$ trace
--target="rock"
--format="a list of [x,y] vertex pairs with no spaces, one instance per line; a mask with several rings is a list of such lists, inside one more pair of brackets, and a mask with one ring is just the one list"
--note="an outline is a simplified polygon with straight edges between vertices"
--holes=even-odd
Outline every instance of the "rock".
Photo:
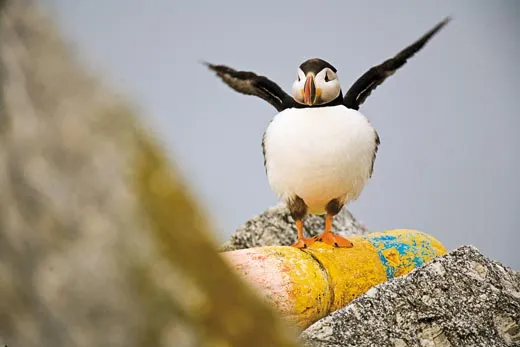
[[[282,202],[248,221],[235,232],[231,237],[220,249],[222,251],[228,251],[253,247],[277,245],[291,245],[296,241],[297,235],[294,221],[290,215],[288,208]],[[344,207],[339,214],[334,217],[333,230],[342,236],[355,235],[361,235],[368,232],[366,228],[354,218],[352,214]],[[325,216],[310,215],[305,218],[304,223],[305,232],[309,237],[317,235],[323,231],[325,220]]]
[[376,286],[347,306],[316,322],[300,335],[306,346],[320,347],[389,346],[394,347],[417,346],[439,347],[458,346],[520,346],[520,273],[508,268],[481,255],[478,250],[470,246],[464,246],[436,259],[404,276]]
[[98,79],[88,75],[64,44],[51,22],[42,16],[31,0],[2,0],[0,17],[0,225],[0,343],[14,347],[79,346],[172,346],[181,347],[204,346],[295,346],[296,334],[285,327],[273,310],[263,303],[223,262],[210,235],[210,229],[187,188],[166,160],[167,156],[139,120],[129,103],[105,88]]

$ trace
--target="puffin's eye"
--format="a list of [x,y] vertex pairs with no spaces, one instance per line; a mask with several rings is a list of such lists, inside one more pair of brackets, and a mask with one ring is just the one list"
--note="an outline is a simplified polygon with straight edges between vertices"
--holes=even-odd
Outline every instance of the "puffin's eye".
[[333,71],[329,69],[326,70],[325,79],[324,77],[325,82],[328,82],[336,79],[336,77]]

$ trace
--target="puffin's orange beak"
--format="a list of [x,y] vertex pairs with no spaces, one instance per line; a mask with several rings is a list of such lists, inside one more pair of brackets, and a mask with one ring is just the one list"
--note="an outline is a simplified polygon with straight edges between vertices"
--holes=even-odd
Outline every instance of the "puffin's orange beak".
[[310,75],[307,75],[306,81],[304,85],[303,94],[304,103],[307,105],[312,106],[316,101],[316,89],[314,80],[314,76],[312,74],[308,74]]
[[314,73],[309,73],[307,76],[304,86],[304,89],[300,90],[303,96],[304,104],[311,106],[316,104],[320,102],[321,98],[322,91],[321,88],[316,88],[314,77]]

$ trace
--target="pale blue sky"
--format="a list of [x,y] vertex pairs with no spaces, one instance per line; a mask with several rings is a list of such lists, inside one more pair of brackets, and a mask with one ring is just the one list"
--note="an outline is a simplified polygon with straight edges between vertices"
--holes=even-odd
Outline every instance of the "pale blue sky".
[[299,64],[309,57],[320,57],[332,63],[337,69],[344,90],[372,65],[378,64],[415,40],[448,14],[455,19],[405,66],[372,93],[361,110],[378,130],[382,142],[371,181],[358,201],[348,207],[369,229],[414,228],[430,233],[451,249],[463,244],[473,244],[488,256],[520,270],[520,214],[519,161],[520,97],[518,89],[520,53],[520,4],[506,1],[363,1],[216,1],[179,1],[93,0],[89,1],[43,0],[44,5],[89,65],[107,77],[108,81],[133,98],[148,122],[157,132],[218,227],[218,238],[223,241],[243,222],[274,204],[277,200],[267,184],[260,145],[262,135],[275,110],[261,99],[236,94],[199,64],[200,60],[226,64],[239,69],[249,69],[268,76],[289,92]]

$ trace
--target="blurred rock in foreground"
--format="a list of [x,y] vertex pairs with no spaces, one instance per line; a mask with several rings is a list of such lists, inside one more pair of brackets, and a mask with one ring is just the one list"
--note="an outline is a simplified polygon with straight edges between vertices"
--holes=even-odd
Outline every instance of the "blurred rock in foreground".
[[65,46],[51,23],[41,15],[31,1],[0,1],[3,7],[0,19],[0,66],[1,70],[0,141],[0,342],[14,347],[53,346],[177,346],[293,346],[290,333],[274,314],[224,265],[207,233],[208,227],[177,175],[169,166],[161,150],[147,134],[126,102],[117,98],[94,79],[87,76]]
[[464,246],[434,260],[428,264],[404,276],[376,286],[344,308],[337,311],[313,324],[301,335],[311,347],[381,346],[401,347],[410,346],[447,347],[452,346],[520,346],[520,274],[484,257],[474,247]]
[[[235,232],[231,237],[229,241],[222,245],[221,250],[226,251],[262,246],[283,245],[291,245],[297,240],[297,234],[294,221],[290,215],[289,210],[284,204],[280,203],[248,221]],[[353,235],[361,235],[368,232],[364,226],[358,222],[345,207],[339,214],[334,217],[333,230],[340,235],[344,236]],[[309,237],[317,235],[324,230],[325,216],[311,215],[307,215],[304,220],[305,233]]]

